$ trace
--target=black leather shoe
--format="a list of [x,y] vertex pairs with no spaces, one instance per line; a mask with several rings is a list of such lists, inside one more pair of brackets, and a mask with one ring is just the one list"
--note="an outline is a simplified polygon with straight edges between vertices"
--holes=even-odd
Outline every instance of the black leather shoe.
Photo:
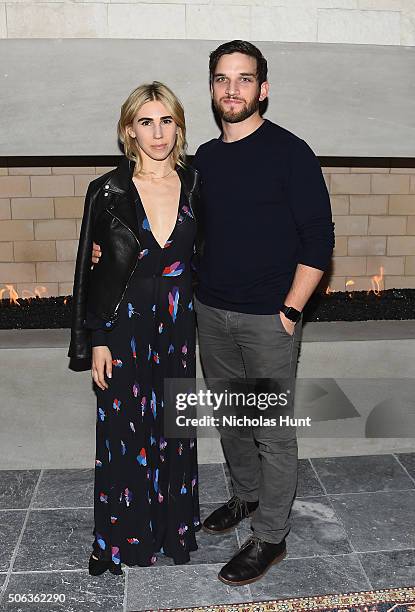
[[210,533],[223,533],[229,531],[244,519],[252,515],[257,508],[259,503],[258,501],[252,502],[241,500],[238,496],[234,495],[227,503],[217,509],[206,518],[203,523],[203,529]]
[[286,554],[286,544],[284,539],[279,543],[268,543],[255,536],[250,536],[247,541],[243,544],[238,552],[219,572],[218,577],[225,584],[237,586],[248,584],[256,581],[262,577],[273,564],[277,564],[285,558]]

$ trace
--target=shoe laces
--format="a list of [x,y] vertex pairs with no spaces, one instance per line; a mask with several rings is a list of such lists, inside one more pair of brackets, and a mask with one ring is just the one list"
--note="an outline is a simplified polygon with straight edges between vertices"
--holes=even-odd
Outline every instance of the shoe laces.
[[242,545],[239,550],[243,550],[244,549],[252,543],[255,543],[258,549],[261,540],[258,536],[252,535],[248,537],[248,538]]
[[241,499],[235,495],[228,501],[227,505],[233,512],[236,516],[240,515],[242,518],[248,516],[249,512],[247,502]]

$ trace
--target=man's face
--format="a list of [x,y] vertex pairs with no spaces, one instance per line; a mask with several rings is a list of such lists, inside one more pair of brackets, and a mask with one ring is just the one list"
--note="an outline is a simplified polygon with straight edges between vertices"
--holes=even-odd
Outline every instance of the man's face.
[[268,83],[259,84],[257,78],[257,63],[256,59],[245,54],[236,52],[231,54],[225,54],[220,58],[213,76],[211,87],[211,93],[214,107],[222,120],[229,123],[237,123],[243,121],[258,111],[260,101],[264,100],[268,94]]

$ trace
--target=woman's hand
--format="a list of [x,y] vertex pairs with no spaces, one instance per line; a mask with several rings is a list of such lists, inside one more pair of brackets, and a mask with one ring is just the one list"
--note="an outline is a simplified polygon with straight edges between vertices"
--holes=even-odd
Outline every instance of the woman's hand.
[[92,264],[91,269],[95,266],[93,265],[99,263],[99,257],[100,259],[102,253],[99,245],[94,242],[93,243],[92,254],[91,259],[93,266]]
[[108,378],[112,378],[112,356],[108,346],[96,346],[92,348],[92,367],[91,372],[92,378],[99,388],[103,390],[107,389],[108,385],[104,378],[105,371]]

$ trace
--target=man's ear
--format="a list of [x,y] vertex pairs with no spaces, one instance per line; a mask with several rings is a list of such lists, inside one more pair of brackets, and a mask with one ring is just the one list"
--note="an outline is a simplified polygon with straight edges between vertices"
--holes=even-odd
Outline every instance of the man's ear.
[[270,82],[266,81],[262,83],[260,87],[260,96],[259,100],[261,101],[265,100],[268,97],[269,93],[269,83]]

